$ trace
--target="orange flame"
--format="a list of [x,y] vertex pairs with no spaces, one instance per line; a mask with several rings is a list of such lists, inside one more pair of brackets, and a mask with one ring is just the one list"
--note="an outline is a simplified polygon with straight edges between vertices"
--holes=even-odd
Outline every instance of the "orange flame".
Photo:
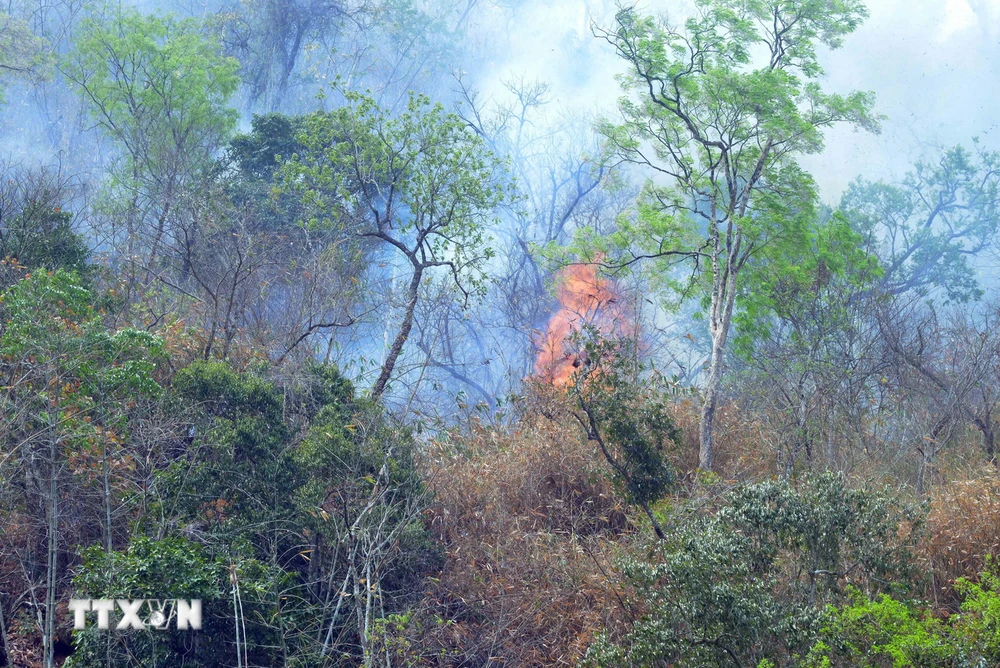
[[550,318],[546,332],[540,343],[535,365],[535,373],[557,387],[569,386],[573,374],[583,361],[583,351],[576,350],[569,339],[574,332],[578,332],[586,325],[594,326],[605,336],[630,336],[635,334],[634,320],[631,311],[613,281],[597,276],[597,264],[576,264],[565,267],[556,274],[558,300],[562,307]]

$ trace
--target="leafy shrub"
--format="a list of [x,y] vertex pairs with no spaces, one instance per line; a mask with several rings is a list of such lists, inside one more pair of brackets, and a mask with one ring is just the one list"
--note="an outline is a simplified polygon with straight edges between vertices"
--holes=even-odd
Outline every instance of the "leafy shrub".
[[872,600],[857,590],[852,592],[850,603],[840,608],[830,607],[818,640],[802,663],[805,668],[824,668],[835,665],[864,665],[876,667],[909,668],[957,668],[1000,665],[1000,577],[989,560],[977,583],[964,578],[956,581],[955,590],[962,598],[961,613],[944,618],[937,617],[926,607],[896,600],[884,594]]
[[225,565],[208,556],[202,546],[182,538],[166,538],[158,540],[140,536],[133,539],[126,550],[107,553],[99,546],[92,546],[83,552],[84,561],[73,581],[77,598],[140,599],[203,599],[203,630],[195,634],[174,629],[119,632],[99,631],[91,618],[85,631],[74,631],[75,651],[65,665],[70,666],[118,665],[203,666],[221,665],[229,649],[224,646],[232,641],[228,636],[232,627],[231,612],[223,598],[224,583],[227,579]]
[[316,366],[282,388],[252,373],[238,373],[224,363],[199,361],[175,374],[172,389],[176,397],[188,403],[189,442],[184,454],[158,476],[157,487],[162,499],[151,515],[167,516],[169,523],[208,545],[238,573],[245,659],[254,665],[317,665],[336,657],[348,662],[370,660],[381,617],[406,612],[406,606],[420,595],[419,583],[425,569],[438,563],[436,549],[425,530],[422,512],[427,502],[414,460],[414,443],[409,431],[386,415],[380,406],[354,396],[354,387],[334,369]]
[[881,493],[849,488],[843,476],[830,473],[806,478],[797,487],[780,480],[742,486],[727,494],[718,512],[690,520],[686,508],[679,508],[664,540],[648,545],[623,559],[620,567],[635,591],[635,604],[647,611],[617,643],[607,636],[593,646],[587,658],[592,666],[651,665],[676,662],[686,665],[753,666],[764,660],[784,661],[808,649],[818,631],[824,604],[843,599],[846,585],[855,583],[872,592],[895,588],[911,573],[913,533],[908,531],[917,519],[916,513]]
[[635,342],[627,338],[607,339],[595,328],[588,325],[575,337],[582,348],[579,368],[572,378],[571,394],[574,406],[570,414],[582,427],[588,441],[594,443],[611,469],[613,483],[618,491],[629,503],[636,504],[644,511],[658,536],[663,538],[663,531],[651,506],[667,495],[676,479],[670,457],[680,446],[681,434],[674,421],[669,399],[674,388],[662,376],[643,367],[635,353]]

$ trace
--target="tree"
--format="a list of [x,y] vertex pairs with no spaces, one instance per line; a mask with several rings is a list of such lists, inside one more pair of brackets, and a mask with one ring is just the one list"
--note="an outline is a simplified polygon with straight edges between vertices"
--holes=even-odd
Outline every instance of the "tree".
[[[187,666],[222,665],[226,658],[225,646],[226,634],[232,627],[232,609],[225,607],[224,584],[228,579],[225,565],[221,560],[208,558],[202,545],[186,539],[170,537],[156,540],[138,534],[130,540],[127,549],[109,552],[93,546],[84,551],[84,561],[73,579],[74,588],[81,598],[100,598],[133,600],[196,599],[203,601],[203,627],[194,640],[184,632],[173,629],[173,620],[167,620],[167,630],[148,630],[138,633],[114,634],[110,637],[91,624],[84,630],[74,632],[74,652],[65,665],[74,666],[154,664],[160,666]],[[149,611],[143,608],[139,614],[144,617]]]
[[952,310],[949,317],[944,317],[931,305],[914,300],[910,304],[898,299],[884,305],[877,314],[880,334],[890,366],[885,380],[899,388],[914,414],[927,414],[926,426],[914,440],[914,448],[920,456],[916,479],[917,494],[924,493],[927,474],[940,450],[965,426],[971,424],[981,433],[984,456],[996,466],[997,359],[1000,354],[1000,341],[997,336],[998,312],[994,303],[982,313]]
[[800,665],[804,668],[818,668],[835,665],[891,665],[895,668],[927,668],[939,666],[943,668],[959,665],[993,665],[1000,661],[1000,583],[995,562],[988,561],[986,571],[979,573],[976,583],[964,577],[955,582],[955,590],[962,598],[961,613],[941,618],[933,611],[912,602],[896,600],[885,594],[876,598],[859,591],[852,591],[850,604],[828,610],[820,636]]
[[[4,386],[0,395],[2,447],[8,455],[1,464],[3,481],[25,480],[24,484],[4,485],[3,515],[11,514],[0,523],[0,536],[8,554],[17,552],[26,591],[11,596],[13,602],[31,600],[42,636],[45,666],[54,666],[56,607],[74,546],[103,539],[104,549],[111,552],[120,502],[129,488],[128,472],[135,460],[127,447],[130,411],[145,397],[155,396],[160,390],[152,375],[163,344],[157,337],[130,328],[108,333],[93,305],[93,296],[72,272],[41,269],[19,281],[0,295],[0,366]],[[24,539],[16,528],[21,523],[28,525],[28,545],[16,545]]]
[[[253,116],[251,133],[235,135],[227,150],[215,210],[220,202],[229,202],[215,224],[205,224],[191,234],[205,239],[184,244],[183,264],[190,267],[199,292],[210,295],[219,291],[206,289],[221,266],[239,266],[234,260],[244,256],[247,274],[254,264],[253,278],[239,292],[245,293],[244,302],[230,312],[243,330],[252,332],[255,346],[274,352],[279,364],[293,355],[308,357],[318,354],[318,349],[303,344],[318,340],[326,345],[328,356],[334,331],[352,326],[360,316],[362,298],[368,286],[363,281],[366,259],[334,229],[319,230],[300,225],[303,209],[300,199],[292,194],[274,195],[275,175],[281,161],[305,149],[296,138],[304,132],[305,117],[273,113]],[[240,252],[240,245],[253,252]]]
[[825,428],[828,434],[828,465],[833,468],[832,405],[836,396],[858,398],[851,385],[866,380],[873,367],[861,363],[864,346],[852,345],[873,301],[861,298],[882,276],[878,260],[866,251],[863,237],[854,231],[842,212],[826,212],[807,225],[798,248],[787,247],[782,257],[752,258],[744,271],[747,278],[739,294],[743,309],[734,316],[737,331],[732,345],[742,372],[732,380],[741,400],[752,405],[764,419],[777,421],[775,433],[778,440],[777,465],[788,478],[799,454],[804,451],[811,462],[820,432]]
[[236,1],[226,7],[218,18],[222,41],[229,53],[239,60],[246,91],[246,107],[251,110],[261,103],[270,111],[275,111],[284,101],[297,63],[304,52],[338,33],[342,23],[365,11],[364,2],[360,8],[342,0],[266,0],[262,2],[247,2]]
[[689,261],[703,280],[711,345],[700,428],[700,467],[711,470],[713,462],[713,425],[730,329],[743,272],[750,258],[780,255],[782,244],[797,244],[796,236],[813,214],[816,196],[813,181],[796,163],[797,156],[821,151],[824,129],[840,121],[875,130],[871,93],[856,92],[845,96],[823,93],[816,79],[823,73],[817,58],[817,45],[836,48],[867,14],[859,0],[775,0],[769,1],[699,0],[697,15],[679,29],[626,7],[617,13],[615,28],[597,31],[630,66],[622,86],[631,95],[620,102],[623,123],[604,122],[600,127],[613,151],[624,161],[653,168],[659,181],[648,185],[638,224],[644,244],[639,256],[651,256],[663,262]]
[[669,493],[675,476],[668,456],[681,442],[681,432],[670,415],[667,400],[670,392],[663,379],[655,371],[651,374],[638,363],[634,342],[624,339],[604,339],[593,327],[587,327],[576,337],[582,345],[579,370],[573,374],[571,392],[575,405],[570,413],[583,429],[588,441],[594,441],[613,472],[613,480],[618,491],[628,502],[638,505],[647,516],[658,539],[666,538],[663,529],[651,506]]
[[[175,374],[172,388],[192,429],[184,453],[158,472],[151,507],[138,529],[162,538],[180,535],[205,545],[216,558],[228,564],[231,577],[224,596],[207,606],[206,615],[227,620],[216,626],[214,642],[202,644],[192,658],[204,665],[220,665],[218,644],[234,649],[246,665],[318,665],[352,656],[371,664],[374,660],[372,638],[378,620],[406,609],[424,566],[433,558],[422,515],[427,503],[415,463],[415,443],[407,431],[370,400],[355,398],[353,386],[332,367],[314,366],[279,387],[252,373],[237,373],[224,362],[197,361]],[[174,646],[168,659],[185,665]],[[151,659],[142,656],[133,663],[147,665]],[[234,621],[240,625],[235,637],[231,633]],[[160,651],[140,643],[142,651]]]
[[410,274],[404,293],[403,315],[371,392],[375,400],[383,394],[410,333],[422,285],[435,269],[445,270],[465,300],[484,287],[483,264],[493,255],[485,235],[498,207],[512,198],[504,175],[503,164],[462,121],[420,95],[411,95],[406,110],[394,118],[367,95],[347,93],[348,105],[331,112],[319,112],[307,117],[299,141],[306,147],[280,168],[281,191],[300,194],[306,210],[306,225],[319,229],[336,229],[353,242],[377,243],[380,250],[400,253]]
[[73,216],[63,208],[78,191],[78,182],[54,169],[28,169],[7,165],[0,165],[0,259],[8,260],[0,275],[0,286],[8,287],[21,278],[25,270],[43,269],[63,269],[74,271],[79,277],[86,277],[93,272],[94,267],[88,265],[89,249],[83,237],[74,231],[72,222]]
[[157,262],[182,202],[192,189],[197,189],[214,163],[215,152],[228,140],[239,115],[226,105],[238,86],[237,61],[221,55],[219,45],[203,33],[199,21],[142,15],[135,9],[119,7],[107,10],[107,17],[93,16],[82,21],[75,47],[62,66],[67,78],[79,88],[90,115],[121,151],[120,160],[111,168],[107,206],[113,219],[113,245],[134,277],[143,272],[147,283],[156,275]]
[[936,289],[942,290],[947,299],[954,301],[977,299],[983,295],[969,261],[995,243],[1000,226],[1000,153],[983,150],[977,143],[975,154],[959,146],[946,150],[935,162],[918,162],[899,185],[857,179],[843,196],[841,207],[855,228],[864,236],[866,248],[882,262],[883,276],[875,287],[880,292],[896,295],[911,291],[922,295]]
[[[51,66],[52,57],[45,40],[33,34],[30,28],[25,22],[7,14],[0,12],[0,80],[8,78],[17,78],[33,80],[43,77]],[[0,104],[4,101],[2,88],[0,90]]]

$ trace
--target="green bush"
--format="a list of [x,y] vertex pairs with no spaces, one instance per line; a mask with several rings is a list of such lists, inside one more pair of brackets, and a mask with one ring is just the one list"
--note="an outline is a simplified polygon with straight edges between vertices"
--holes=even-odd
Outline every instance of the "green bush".
[[829,606],[819,637],[801,664],[803,668],[823,668],[842,665],[860,665],[899,668],[970,668],[1000,665],[1000,579],[992,563],[988,562],[987,570],[980,575],[979,583],[962,578],[956,582],[955,589],[963,599],[961,613],[945,618],[936,617],[929,609],[914,602],[902,602],[884,594],[873,599],[858,591],[852,591],[850,603],[839,608]]
[[747,666],[769,660],[783,665],[812,646],[821,626],[825,603],[844,600],[849,583],[862,584],[871,591],[894,590],[911,575],[910,540],[899,539],[899,525],[915,521],[917,514],[881,493],[849,488],[841,475],[829,473],[805,479],[797,486],[778,480],[742,486],[729,493],[716,513],[685,520],[692,511],[680,507],[663,540],[623,559],[620,567],[636,593],[638,608],[647,611],[617,643],[605,636],[590,649],[588,663],[598,666],[670,664],[688,665]]
[[[180,631],[175,629],[118,632],[98,630],[91,613],[86,630],[74,632],[75,651],[66,663],[67,667],[105,665],[153,665],[169,668],[173,666],[205,667],[222,665],[232,626],[224,599],[224,584],[227,578],[225,565],[207,555],[202,546],[182,538],[153,539],[140,536],[133,539],[126,550],[107,553],[99,546],[92,546],[83,552],[84,561],[73,581],[76,598],[141,599],[201,599],[203,603],[203,628],[200,632]],[[118,621],[112,612],[112,625]]]

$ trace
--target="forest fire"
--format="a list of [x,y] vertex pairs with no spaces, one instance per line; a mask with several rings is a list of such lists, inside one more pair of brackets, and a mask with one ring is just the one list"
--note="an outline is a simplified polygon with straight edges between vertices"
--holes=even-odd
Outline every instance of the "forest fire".
[[561,307],[550,319],[545,333],[539,344],[539,350],[535,363],[535,374],[558,387],[565,387],[570,383],[573,373],[581,365],[583,353],[570,339],[586,325],[594,326],[604,336],[630,336],[635,334],[635,326],[631,311],[614,281],[598,276],[598,264],[573,264],[559,271],[556,277],[557,287],[557,297]]

